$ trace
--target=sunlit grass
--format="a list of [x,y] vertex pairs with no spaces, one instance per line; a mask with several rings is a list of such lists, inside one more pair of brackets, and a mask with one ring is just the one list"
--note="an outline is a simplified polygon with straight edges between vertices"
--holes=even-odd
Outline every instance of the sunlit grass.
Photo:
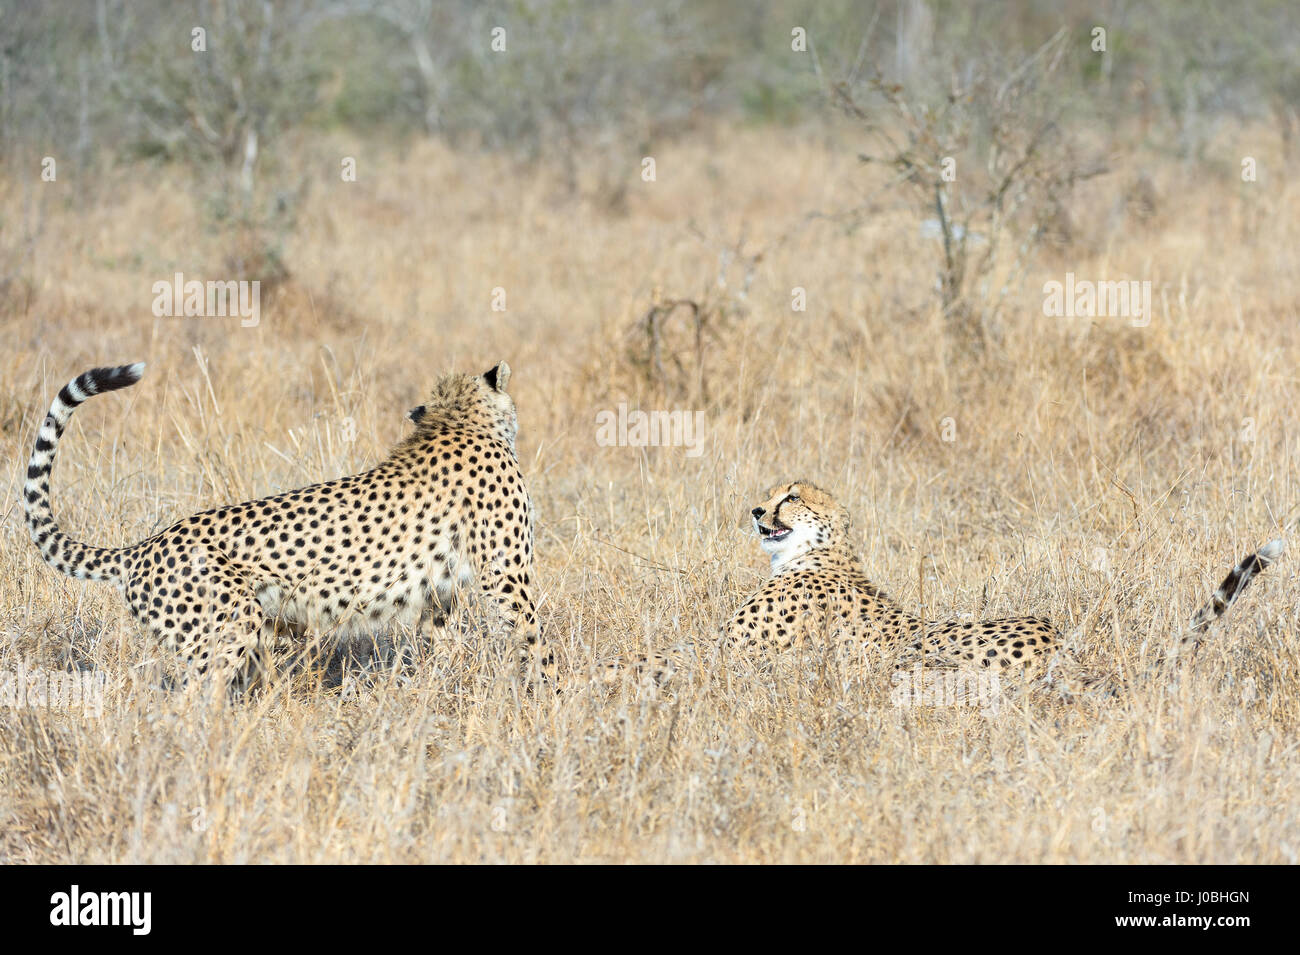
[[[844,130],[722,130],[658,150],[656,183],[629,168],[625,210],[600,191],[610,174],[585,161],[576,196],[555,170],[421,144],[403,155],[343,142],[303,141],[291,153],[314,182],[283,252],[292,278],[263,295],[261,323],[153,317],[151,284],[175,273],[220,279],[223,235],[205,228],[200,185],[173,168],[145,175],[125,166],[89,205],[47,187],[30,310],[0,318],[0,452],[11,464],[0,536],[0,669],[88,667],[107,673],[107,706],[97,719],[45,708],[0,709],[0,860],[50,862],[627,861],[1296,862],[1300,844],[1300,648],[1291,554],[1252,585],[1192,663],[1163,669],[1156,662],[1232,563],[1287,530],[1297,507],[1300,275],[1293,267],[1300,198],[1287,176],[1252,185],[1150,156],[1125,160],[1077,195],[1075,244],[1044,255],[1010,292],[995,345],[982,360],[953,350],[934,307],[937,249],[889,192],[856,228],[807,215],[854,207],[877,185]],[[442,371],[483,369],[507,358],[520,415],[520,455],[536,506],[543,623],[557,646],[565,692],[530,694],[519,685],[510,650],[473,628],[442,635],[411,670],[376,668],[344,687],[312,670],[288,672],[264,697],[212,710],[156,685],[159,650],[144,643],[112,589],[62,578],[42,563],[23,526],[18,490],[37,426],[59,384],[91,366],[147,359],[142,383],[80,409],[64,437],[52,484],[63,529],[97,545],[125,544],[197,509],[354,472],[376,462],[406,428],[403,416]],[[1124,689],[1111,698],[1032,691],[991,715],[974,708],[897,708],[887,675],[847,675],[813,651],[766,670],[704,652],[666,692],[599,687],[590,667],[624,652],[694,640],[701,649],[766,570],[742,518],[768,485],[804,476],[832,488],[850,506],[863,558],[880,586],[926,616],[1044,613],[1072,638],[1079,666],[1114,675]],[[704,344],[704,393],[647,379],[632,358],[635,325],[657,295],[733,301]],[[1152,280],[1157,318],[1149,325],[1043,317],[1042,284],[1064,276]],[[595,414],[618,405],[705,411],[705,452],[598,446]],[[1161,206],[1145,223],[1126,216],[1120,196],[1140,166],[1152,174]],[[742,267],[723,254],[744,239],[743,254],[762,252],[743,302],[733,302]],[[672,327],[664,342],[698,381],[693,335]],[[342,154],[360,156],[358,183],[330,179]],[[794,286],[807,290],[807,312],[790,310]],[[10,170],[3,196],[25,194]]]

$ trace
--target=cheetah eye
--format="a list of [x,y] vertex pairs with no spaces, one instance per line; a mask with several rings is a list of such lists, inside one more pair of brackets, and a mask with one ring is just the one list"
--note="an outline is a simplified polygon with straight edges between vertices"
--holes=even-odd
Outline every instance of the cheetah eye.
[[791,493],[787,496],[787,500],[794,503],[798,503],[801,499],[797,493]]

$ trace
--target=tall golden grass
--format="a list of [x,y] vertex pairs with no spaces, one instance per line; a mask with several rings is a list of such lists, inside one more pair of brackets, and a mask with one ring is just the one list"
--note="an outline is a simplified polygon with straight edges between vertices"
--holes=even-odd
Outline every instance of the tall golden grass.
[[[172,277],[224,278],[225,234],[208,228],[202,184],[177,168],[92,170],[94,190],[4,172],[4,215],[38,206],[44,225],[31,248],[29,302],[2,317],[0,452],[10,464],[0,542],[0,673],[81,668],[105,674],[107,700],[98,716],[49,706],[0,707],[0,859],[12,862],[1296,862],[1300,842],[1300,646],[1291,555],[1253,584],[1193,661],[1155,665],[1231,564],[1287,529],[1297,513],[1300,198],[1268,129],[1235,130],[1216,145],[1219,165],[1183,165],[1151,152],[1123,158],[1077,193],[1071,233],[1010,286],[986,355],[965,354],[945,336],[935,302],[937,251],[911,210],[857,161],[850,130],[719,127],[655,150],[657,181],[615,175],[584,155],[576,195],[556,169],[424,144],[399,152],[344,139],[304,139],[286,151],[311,187],[282,253],[291,277],[263,293],[261,322],[153,317],[151,283]],[[543,620],[566,682],[559,696],[521,688],[511,649],[467,621],[418,650],[414,667],[297,667],[258,698],[211,708],[164,688],[154,674],[161,654],[132,627],[114,590],[57,576],[27,540],[18,494],[37,426],[58,386],[89,366],[148,360],[142,383],[80,409],[63,439],[52,484],[63,529],[97,545],[127,544],[193,511],[365,469],[405,432],[403,413],[446,370],[480,371],[503,357],[513,364],[522,460],[536,507]],[[703,655],[667,688],[602,688],[590,675],[596,661],[712,635],[767,569],[742,518],[764,488],[791,477],[818,480],[850,505],[862,556],[879,585],[925,616],[1047,614],[1070,636],[1079,665],[1114,676],[1115,695],[1022,692],[995,715],[974,708],[893,706],[887,673],[848,676],[811,649],[769,669]],[[1079,278],[1151,280],[1157,312],[1151,324],[1044,317],[1042,285],[1072,270]],[[594,416],[625,401],[632,407],[705,411],[706,449],[599,447]],[[664,320],[665,374],[646,368],[638,322],[654,302],[679,296],[716,303],[698,346],[685,309]],[[1138,215],[1123,196],[1145,172],[1158,202]],[[1260,161],[1260,181],[1241,183],[1237,161],[1248,153]],[[343,155],[358,156],[358,182],[338,178]],[[792,288],[806,289],[807,311],[791,310]]]

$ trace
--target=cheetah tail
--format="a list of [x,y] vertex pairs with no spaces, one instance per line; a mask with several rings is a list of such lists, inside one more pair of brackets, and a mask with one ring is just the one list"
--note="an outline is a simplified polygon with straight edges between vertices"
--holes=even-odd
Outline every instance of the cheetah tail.
[[1215,592],[1208,603],[1201,608],[1192,619],[1186,639],[1194,639],[1225,613],[1256,575],[1276,561],[1286,547],[1283,539],[1275,539],[1265,544],[1255,553],[1249,555],[1234,567]]
[[28,468],[23,498],[29,532],[43,559],[58,571],[82,579],[122,584],[121,550],[93,547],[73,541],[60,531],[54,519],[50,496],[50,478],[58,442],[73,412],[90,397],[135,384],[141,377],[145,366],[143,362],[125,366],[93,369],[78,376],[60,390],[39,430]]

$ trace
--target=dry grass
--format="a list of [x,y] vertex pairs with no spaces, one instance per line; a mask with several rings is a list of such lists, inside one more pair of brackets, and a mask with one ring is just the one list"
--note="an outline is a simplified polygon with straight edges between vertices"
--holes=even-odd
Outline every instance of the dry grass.
[[[933,303],[936,250],[887,191],[855,228],[805,215],[855,207],[876,185],[843,130],[723,130],[657,151],[658,177],[613,201],[595,185],[612,177],[587,162],[578,199],[553,171],[421,145],[400,156],[355,142],[302,142],[292,153],[315,179],[284,256],[292,278],[265,294],[258,328],[228,320],[153,318],[151,284],[174,273],[222,278],[223,239],[203,228],[201,188],[177,171],[105,170],[87,202],[70,187],[5,179],[6,213],[35,197],[45,216],[34,250],[32,306],[0,318],[0,455],[11,464],[0,541],[0,669],[90,667],[107,674],[108,705],[97,719],[46,708],[0,709],[0,860],[46,862],[722,861],[727,862],[1297,862],[1300,835],[1300,641],[1291,554],[1254,585],[1191,665],[1152,667],[1231,563],[1293,520],[1300,463],[1297,439],[1300,194],[1288,176],[1241,185],[1233,157],[1247,151],[1268,168],[1274,140],[1254,129],[1223,142],[1221,170],[1132,158],[1079,193],[1071,244],[1048,253],[1010,293],[999,345],[981,362],[947,347]],[[22,471],[45,406],[61,382],[93,365],[148,359],[142,384],[80,410],[63,443],[53,485],[63,528],[95,544],[128,543],[194,510],[363,469],[405,430],[402,414],[444,370],[481,370],[504,356],[513,364],[522,457],[537,509],[543,616],[570,684],[560,697],[522,692],[505,647],[468,626],[442,636],[413,670],[352,675],[346,690],[316,670],[295,672],[258,700],[209,710],[159,688],[115,591],[57,577],[29,544],[17,501]],[[883,587],[929,615],[1046,613],[1073,637],[1081,665],[1115,674],[1127,687],[1115,698],[1023,694],[994,717],[969,708],[897,708],[885,678],[846,677],[814,653],[765,672],[705,659],[668,692],[597,689],[586,669],[622,651],[711,634],[764,575],[764,560],[740,519],[769,483],[796,476],[830,485],[851,505],[864,560]],[[1072,269],[1080,278],[1151,279],[1158,313],[1151,327],[1042,317],[1041,283]],[[667,343],[685,369],[670,380],[647,380],[629,353],[655,292],[729,302],[695,352],[692,333],[670,328]],[[705,453],[596,446],[594,414],[617,405],[705,410]],[[1119,197],[1143,168],[1161,199],[1153,217],[1137,219]],[[744,237],[744,252],[764,250],[742,303],[743,265],[733,261],[719,290],[720,253]],[[340,155],[359,155],[360,182],[336,181]],[[807,288],[808,312],[790,311],[791,287]],[[494,286],[507,289],[507,312],[489,310]]]

